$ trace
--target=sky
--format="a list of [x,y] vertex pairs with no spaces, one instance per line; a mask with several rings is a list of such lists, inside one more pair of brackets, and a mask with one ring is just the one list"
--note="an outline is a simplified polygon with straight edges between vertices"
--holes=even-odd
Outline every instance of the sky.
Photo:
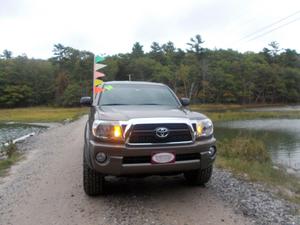
[[143,45],[146,52],[150,50],[151,43],[155,41],[161,44],[172,41],[177,48],[188,49],[186,42],[199,33],[204,41],[203,47],[213,49],[225,49],[229,48],[243,52],[248,51],[259,52],[272,41],[277,41],[282,49],[291,48],[300,52],[300,0],[292,0],[277,1],[271,0],[186,0],[182,1],[174,0],[88,0],[81,1],[55,0],[0,0],[0,52],[7,49],[13,52],[13,56],[25,54],[29,57],[46,59],[53,56],[53,45],[59,43],[65,46],[69,46],[77,49],[90,51],[96,54],[104,54],[108,55],[131,52],[132,47],[135,42],[139,42]]

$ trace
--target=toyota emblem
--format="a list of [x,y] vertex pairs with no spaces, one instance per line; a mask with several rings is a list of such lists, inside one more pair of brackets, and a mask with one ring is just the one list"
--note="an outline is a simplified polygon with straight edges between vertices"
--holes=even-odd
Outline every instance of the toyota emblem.
[[169,131],[168,128],[163,127],[159,127],[155,129],[156,136],[160,138],[165,138],[169,135]]

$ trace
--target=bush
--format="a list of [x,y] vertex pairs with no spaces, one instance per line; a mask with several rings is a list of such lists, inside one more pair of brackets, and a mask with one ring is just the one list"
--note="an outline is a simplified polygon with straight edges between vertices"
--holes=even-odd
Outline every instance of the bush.
[[261,141],[251,137],[236,137],[236,138],[228,140],[229,139],[222,140],[224,141],[219,142],[219,154],[224,157],[229,158],[235,158],[247,161],[255,161],[261,163],[270,162],[271,160],[270,155],[266,148],[265,144]]
[[5,153],[9,159],[10,158],[17,152],[17,147],[14,143],[10,142],[7,146],[3,146],[1,149],[1,151]]

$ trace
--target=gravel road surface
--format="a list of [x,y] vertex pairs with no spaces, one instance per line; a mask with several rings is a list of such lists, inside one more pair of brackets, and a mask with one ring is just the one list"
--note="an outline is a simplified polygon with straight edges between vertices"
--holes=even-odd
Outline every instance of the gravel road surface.
[[[82,224],[88,225],[109,224],[228,224],[250,224],[254,222],[253,218],[244,216],[233,201],[225,201],[220,198],[228,192],[222,185],[213,185],[214,181],[204,187],[193,187],[186,184],[182,176],[160,177],[155,176],[141,179],[129,178],[117,178],[109,177],[109,190],[107,195],[92,198],[85,195],[82,186],[82,155],[84,126],[87,118],[86,116],[74,122],[65,125],[52,128],[45,132],[32,138],[24,145],[27,149],[26,158],[11,169],[9,176],[0,179],[0,225],[10,224],[14,225],[57,224],[69,225]],[[221,172],[217,172],[216,176],[225,176]]]

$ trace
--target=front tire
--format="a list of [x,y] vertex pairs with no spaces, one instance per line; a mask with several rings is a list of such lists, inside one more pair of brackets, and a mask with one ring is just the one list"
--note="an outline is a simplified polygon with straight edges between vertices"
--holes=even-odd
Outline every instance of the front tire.
[[87,163],[84,155],[83,157],[83,185],[85,193],[89,196],[93,196],[102,195],[105,193],[105,176],[90,168]]
[[196,185],[203,185],[207,183],[210,179],[212,175],[213,167],[214,166],[209,166],[208,168],[185,172],[184,175],[185,178],[189,184]]

